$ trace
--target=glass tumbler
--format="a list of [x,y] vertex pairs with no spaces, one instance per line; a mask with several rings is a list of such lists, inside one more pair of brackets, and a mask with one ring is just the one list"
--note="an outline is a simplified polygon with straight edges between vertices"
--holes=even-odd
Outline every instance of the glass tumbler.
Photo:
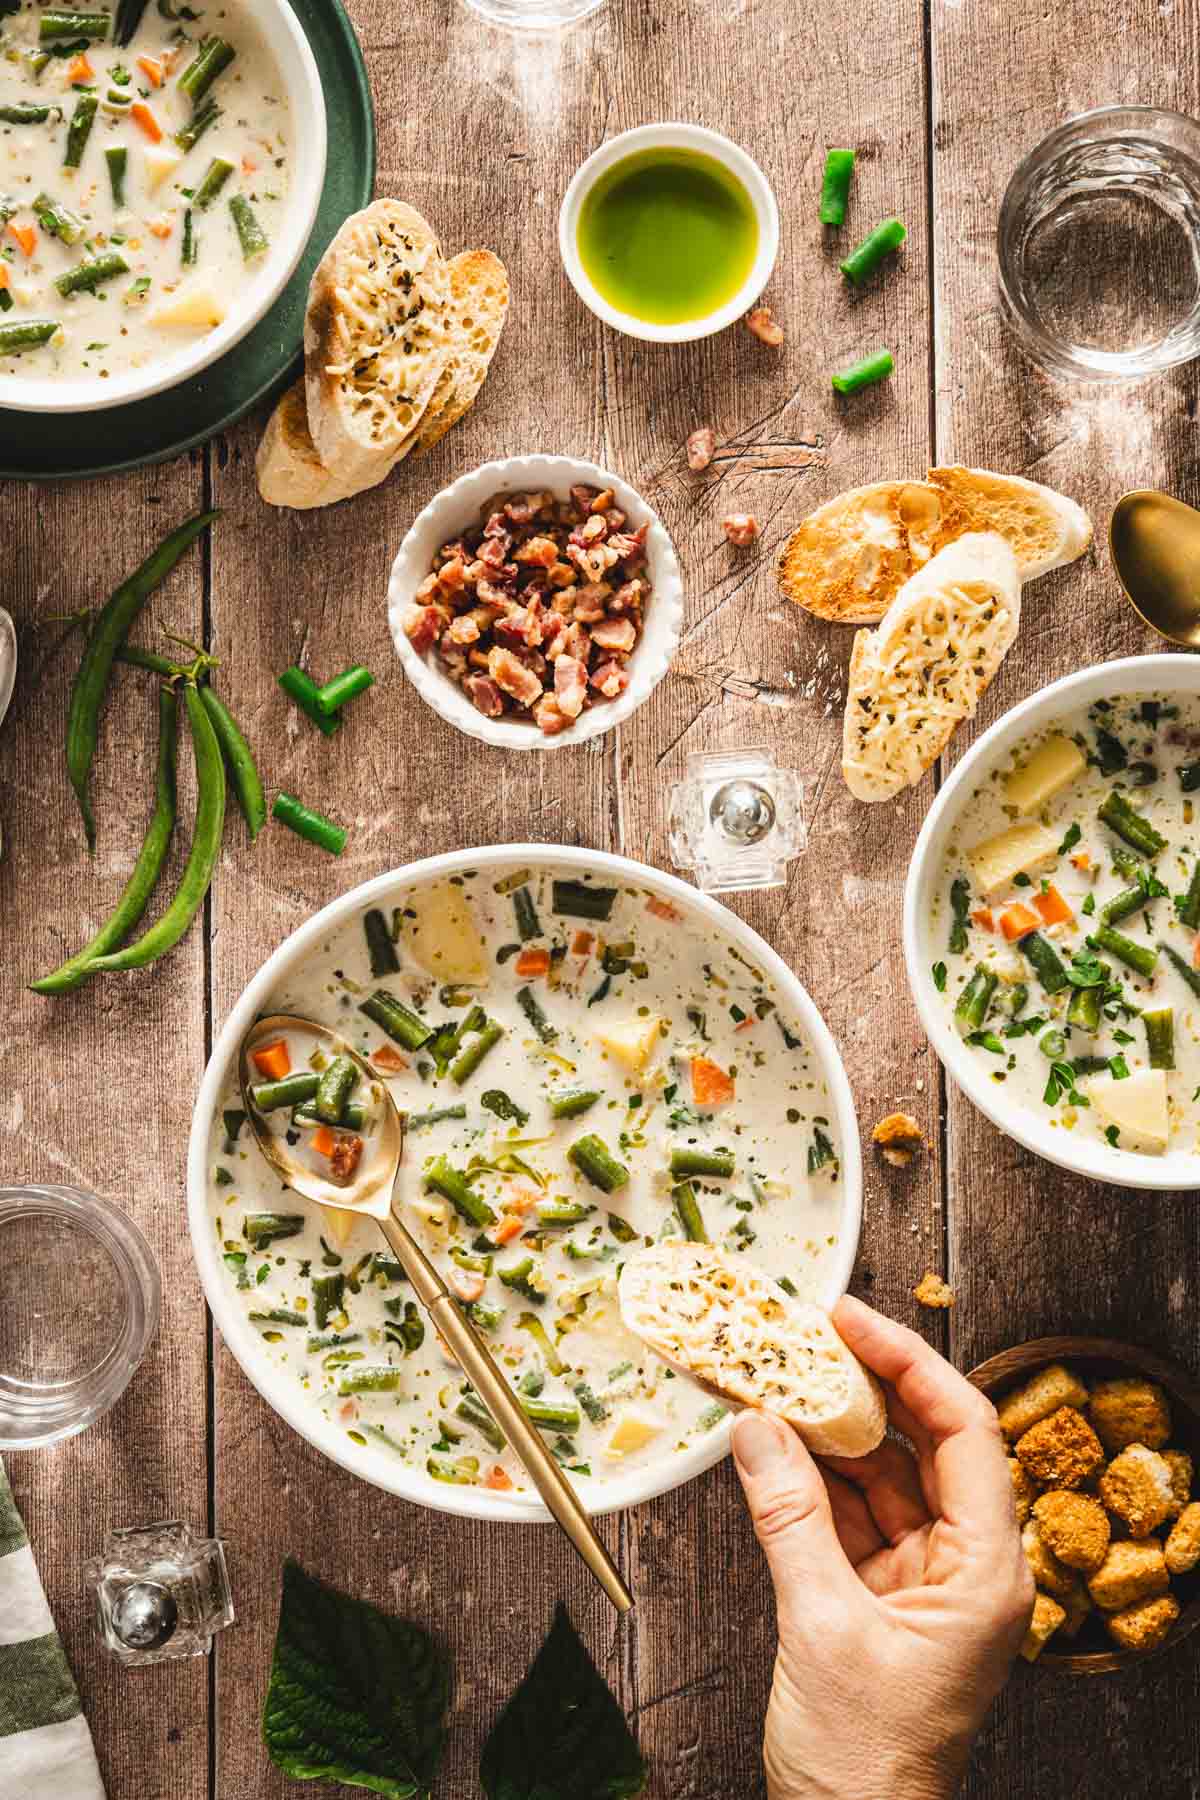
[[1117,380],[1144,377],[1200,355],[1200,124],[1187,116],[1146,106],[1111,106],[1088,112],[1066,122],[1041,142],[1016,170],[1003,197],[998,228],[999,286],[1002,312],[1026,353],[1052,374],[1075,380]]
[[140,1364],[158,1323],[161,1281],[150,1248],[133,1221],[96,1196],[65,1186],[0,1187],[0,1453],[50,1444],[81,1431],[115,1404]]
[[599,9],[606,0],[463,0],[470,9],[491,24],[515,30],[553,30],[573,25]]

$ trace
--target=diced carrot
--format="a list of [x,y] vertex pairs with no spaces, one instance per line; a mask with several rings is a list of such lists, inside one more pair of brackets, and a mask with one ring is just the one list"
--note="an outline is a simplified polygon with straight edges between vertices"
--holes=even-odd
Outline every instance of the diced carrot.
[[1200,933],[1194,940],[1192,956],[1192,961],[1193,967],[1200,968]]
[[518,976],[525,978],[542,976],[546,974],[550,967],[550,952],[544,948],[532,947],[522,951],[515,962],[515,971]]
[[1079,871],[1086,873],[1092,871],[1093,866],[1090,853],[1086,851],[1080,851],[1070,857],[1071,864]]
[[735,1094],[734,1082],[727,1073],[707,1057],[697,1056],[690,1059],[690,1067],[693,1097],[696,1105],[706,1107],[718,1107],[732,1101]]
[[158,87],[162,85],[164,74],[163,64],[159,59],[149,56],[142,56],[137,59],[137,65],[143,72],[153,87]]
[[37,235],[36,228],[31,225],[20,225],[10,222],[8,229],[10,234],[20,247],[27,258],[32,256],[37,242]]
[[591,954],[595,941],[594,934],[586,930],[580,930],[575,932],[572,942],[572,953],[585,957]]
[[410,1066],[407,1059],[390,1045],[383,1045],[373,1052],[370,1059],[374,1067],[388,1074],[394,1074],[404,1071]]
[[1041,916],[1043,923],[1048,926],[1071,921],[1074,915],[1070,906],[1055,886],[1050,885],[1045,892],[1039,892],[1034,898],[1034,905]]
[[256,162],[247,155],[243,154],[241,161],[241,168],[243,173],[248,175],[256,172],[258,166]]
[[173,218],[168,214],[161,214],[148,221],[148,228],[152,234],[161,239],[169,238],[173,229]]
[[68,84],[73,85],[77,83],[88,82],[94,78],[94,69],[86,53],[79,53],[68,64],[66,75]]
[[521,1233],[523,1226],[522,1220],[511,1214],[505,1214],[495,1226],[490,1229],[488,1234],[492,1242],[499,1246],[510,1242]]
[[513,1484],[511,1479],[500,1465],[494,1465],[485,1477],[481,1485],[495,1491],[507,1491],[512,1489]]
[[143,103],[137,102],[130,107],[130,115],[151,141],[157,143],[163,138],[163,131],[151,109]]
[[528,1213],[537,1202],[540,1195],[535,1191],[527,1189],[521,1189],[505,1198],[503,1205],[503,1210],[522,1216]]
[[331,1157],[336,1146],[336,1135],[327,1126],[321,1125],[313,1132],[308,1140],[312,1148],[316,1153],[326,1157]]
[[973,923],[982,929],[992,933],[995,929],[995,922],[993,912],[988,908],[978,908],[971,914]]
[[1009,908],[1001,915],[1000,924],[1001,930],[1006,940],[1013,942],[1038,929],[1039,921],[1038,916],[1022,903],[1018,902]]
[[736,1032],[741,1033],[753,1028],[757,1021],[755,1017],[749,1016],[739,1022],[735,1028]]
[[252,1053],[252,1059],[260,1073],[268,1080],[280,1080],[290,1073],[292,1065],[286,1041],[281,1038],[257,1047]]
[[684,914],[670,901],[655,897],[650,899],[647,904],[646,910],[655,916],[673,922],[678,922],[682,920]]
[[8,290],[10,283],[7,267],[3,262],[0,262],[0,290]]

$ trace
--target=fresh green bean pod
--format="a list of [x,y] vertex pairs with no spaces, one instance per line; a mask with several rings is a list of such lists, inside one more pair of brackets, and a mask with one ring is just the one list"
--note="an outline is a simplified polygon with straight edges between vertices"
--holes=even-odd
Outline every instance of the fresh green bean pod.
[[819,219],[822,224],[840,226],[844,223],[849,190],[856,158],[856,150],[835,148],[827,150],[819,207]]
[[121,274],[129,272],[130,265],[120,250],[108,250],[94,257],[87,257],[55,279],[54,286],[64,298],[78,292],[94,292],[106,282]]
[[246,822],[252,842],[266,822],[267,812],[265,793],[254,756],[243,733],[226,705],[210,687],[206,685],[199,689],[222,751],[237,800]]
[[355,665],[348,668],[325,684],[317,689],[317,704],[322,713],[328,716],[336,715],[344,705],[374,684],[374,677],[365,666]]
[[839,265],[841,272],[855,286],[862,286],[885,257],[902,246],[907,236],[906,228],[898,218],[892,217],[880,223]]
[[891,375],[895,367],[893,355],[888,349],[882,348],[834,373],[830,377],[832,387],[836,393],[845,396],[853,395]]
[[[68,128],[63,167],[74,169],[79,167],[94,124],[98,103],[96,95],[82,92],[77,100]],[[61,288],[61,283],[56,283],[62,292],[69,291]]]
[[[321,713],[316,698],[319,689],[308,675],[297,667],[293,666],[283,672],[277,679],[278,685],[300,709],[326,736],[330,736],[340,728],[341,721],[336,717],[329,718]],[[195,203],[200,204],[198,192]]]
[[1171,1006],[1143,1012],[1142,1020],[1146,1033],[1149,1064],[1152,1069],[1172,1070],[1176,1068],[1174,1045],[1174,1015]]
[[272,817],[284,824],[297,835],[335,856],[342,855],[347,838],[347,832],[324,815],[306,806],[295,797],[284,792],[276,794],[272,809]]

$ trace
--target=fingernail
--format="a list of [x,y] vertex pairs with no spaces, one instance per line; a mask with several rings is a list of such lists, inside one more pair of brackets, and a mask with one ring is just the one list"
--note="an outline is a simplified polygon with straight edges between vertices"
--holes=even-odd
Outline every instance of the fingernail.
[[782,1428],[777,1421],[757,1411],[746,1411],[736,1419],[733,1430],[733,1448],[737,1462],[748,1475],[757,1476],[764,1473],[786,1457],[787,1450]]

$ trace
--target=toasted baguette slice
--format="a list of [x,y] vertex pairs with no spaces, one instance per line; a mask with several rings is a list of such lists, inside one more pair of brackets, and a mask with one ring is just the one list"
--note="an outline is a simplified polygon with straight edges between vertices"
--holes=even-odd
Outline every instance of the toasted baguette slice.
[[824,504],[804,520],[785,545],[778,563],[778,580],[785,597],[819,617],[847,624],[875,623],[882,618],[902,584],[942,546],[968,528],[965,514],[953,495],[923,481],[895,481],[877,483],[847,491]]
[[447,388],[440,407],[437,393],[417,429],[413,451],[419,455],[431,449],[470,409],[482,388],[506,321],[509,301],[509,282],[504,264],[489,250],[462,251],[447,263],[450,285],[449,321],[450,353],[439,387]]
[[447,315],[450,285],[434,231],[417,211],[402,202],[383,198],[349,218],[338,231],[317,268],[311,284],[304,331],[308,425],[319,461],[335,472],[341,484],[360,488],[382,478],[417,428],[436,389],[449,354]]
[[969,533],[944,548],[903,586],[876,632],[857,632],[851,659],[843,734],[843,775],[853,795],[862,801],[883,801],[916,783],[941,753],[959,722],[970,717],[1015,638],[1020,618],[1020,587],[1016,559],[1010,545],[997,533]]
[[991,471],[951,465],[930,469],[928,480],[945,496],[948,503],[969,515],[970,529],[996,531],[1006,538],[1015,553],[1020,578],[1023,583],[1078,558],[1090,546],[1093,525],[1085,511],[1074,501],[1045,486],[1022,477],[997,474]]
[[665,1242],[633,1256],[622,1268],[618,1291],[623,1323],[669,1365],[733,1407],[754,1407],[778,1414],[797,1429],[815,1453],[856,1457],[875,1449],[885,1433],[886,1414],[880,1385],[843,1342],[823,1308],[791,1299],[740,1256],[734,1257],[708,1244]]
[[326,468],[320,461],[309,431],[305,382],[301,377],[281,396],[269,420],[255,458],[259,492],[264,502],[303,510],[328,505],[362,491],[362,487],[373,485],[373,481],[347,486],[338,481],[336,472]]

